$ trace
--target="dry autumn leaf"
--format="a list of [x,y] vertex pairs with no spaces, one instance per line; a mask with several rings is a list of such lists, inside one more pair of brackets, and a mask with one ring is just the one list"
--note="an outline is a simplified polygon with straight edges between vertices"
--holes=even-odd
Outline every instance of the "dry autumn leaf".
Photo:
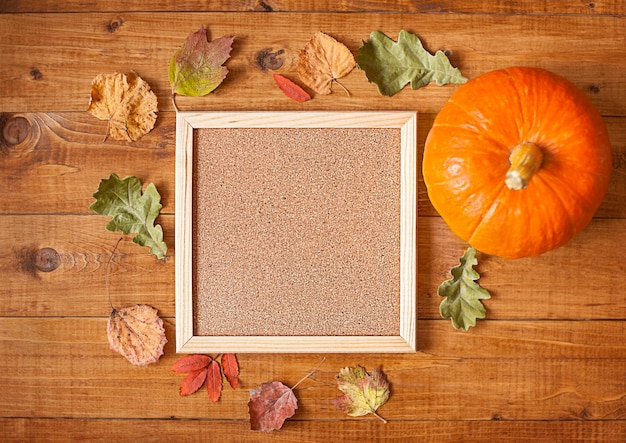
[[222,375],[219,363],[215,360],[212,360],[209,364],[207,369],[206,384],[207,392],[209,397],[213,403],[217,402],[221,395],[223,385],[222,380]]
[[182,380],[179,391],[180,396],[185,396],[190,395],[196,392],[204,383],[207,377],[207,371],[206,367],[201,369],[192,371]]
[[172,90],[172,101],[176,109],[175,95],[181,95],[195,97],[207,95],[219,86],[230,71],[223,65],[230,56],[234,37],[222,37],[209,42],[205,29],[202,25],[199,30],[189,35],[180,49],[176,51],[170,62],[168,74]]
[[162,321],[159,317],[156,309],[147,305],[135,305],[113,310],[109,317],[107,327],[107,335],[111,349],[121,354],[133,365],[142,366],[156,362],[163,354],[163,349],[167,341]]
[[233,389],[237,389],[239,378],[239,369],[237,360],[235,354],[231,353],[226,353],[222,355],[221,360],[222,370],[227,380]]
[[221,368],[217,360],[209,356],[196,354],[183,357],[176,362],[171,370],[178,373],[189,373],[182,381],[180,387],[180,395],[183,396],[194,394],[206,382],[207,393],[212,402],[217,402],[221,396],[223,384],[222,375],[225,375],[231,386],[235,389],[238,383],[238,379],[239,369],[235,354],[223,354],[221,360]]
[[355,58],[347,47],[332,37],[322,32],[317,32],[300,53],[297,64],[297,71],[300,78],[306,85],[318,93],[324,95],[332,94],[332,83],[345,76],[352,71],[356,64]]
[[249,410],[251,429],[265,432],[269,432],[280,429],[286,419],[293,416],[297,408],[297,399],[292,389],[280,382],[275,381],[263,383],[257,388],[250,390]]
[[281,429],[286,419],[292,417],[295,413],[298,401],[293,391],[297,386],[313,374],[325,360],[325,357],[320,364],[299,381],[291,388],[278,381],[263,383],[255,389],[250,390],[249,411],[251,429],[266,432]]
[[311,96],[303,89],[298,85],[292,81],[285,77],[279,74],[274,74],[273,78],[276,84],[281,90],[287,96],[295,101],[300,102],[304,102],[310,100]]
[[135,73],[131,72],[127,75],[121,73],[103,74],[96,76],[92,82],[90,103],[87,111],[98,119],[108,121],[108,128],[107,132],[114,140],[136,141],[153,129],[157,116],[157,98],[147,82]]
[[371,374],[368,374],[365,368],[361,366],[355,367],[346,367],[341,369],[337,377],[338,387],[345,395],[336,398],[333,402],[338,408],[350,416],[363,416],[370,413],[374,415],[386,424],[386,420],[375,411],[388,400],[390,394],[389,385],[386,376],[380,368],[374,369]]

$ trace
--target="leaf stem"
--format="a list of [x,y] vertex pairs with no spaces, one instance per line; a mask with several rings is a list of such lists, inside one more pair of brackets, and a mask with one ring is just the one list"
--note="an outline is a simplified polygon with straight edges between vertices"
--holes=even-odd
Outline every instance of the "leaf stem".
[[115,308],[112,304],[109,285],[109,273],[110,265],[112,261],[119,244],[122,241],[123,237],[120,237],[116,243],[110,256],[105,266],[105,292],[108,298],[108,300],[112,310],[116,309]]
[[350,92],[339,80],[335,79],[332,80],[337,83],[346,93],[349,96],[347,97],[351,97],[351,93]]
[[179,110],[179,109],[176,103],[175,96],[176,98],[176,93],[173,92],[171,95],[171,100],[175,110],[178,114]]
[[291,389],[292,390],[293,390],[301,383],[305,380],[312,376],[319,368],[324,362],[326,358],[327,357],[323,357],[322,361],[312,370],[304,377],[297,382]]
[[386,422],[388,421],[381,416],[375,411],[371,411],[372,414],[384,423],[388,423]]

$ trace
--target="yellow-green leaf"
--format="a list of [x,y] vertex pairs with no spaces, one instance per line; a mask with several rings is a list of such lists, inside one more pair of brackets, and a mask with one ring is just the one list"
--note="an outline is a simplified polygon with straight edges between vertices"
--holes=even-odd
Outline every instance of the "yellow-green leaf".
[[207,95],[218,87],[230,71],[223,65],[230,56],[234,37],[222,37],[208,42],[205,28],[201,26],[199,30],[189,35],[180,49],[176,51],[170,62],[168,73],[173,95],[177,94],[194,97]]
[[380,416],[376,412],[379,407],[386,403],[390,395],[389,383],[386,376],[380,368],[373,369],[371,374],[368,374],[365,368],[361,366],[347,367],[341,369],[337,377],[338,387],[345,395],[335,398],[333,402],[338,408],[350,416],[363,416],[371,413],[384,422],[387,421]]

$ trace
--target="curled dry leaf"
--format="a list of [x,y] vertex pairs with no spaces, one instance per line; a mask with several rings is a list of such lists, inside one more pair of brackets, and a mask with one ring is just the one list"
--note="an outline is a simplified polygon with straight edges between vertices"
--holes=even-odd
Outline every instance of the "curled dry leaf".
[[286,419],[292,417],[295,413],[298,401],[292,389],[280,382],[275,381],[263,383],[257,388],[250,390],[249,410],[251,429],[265,432],[269,432],[280,429]]
[[299,76],[303,83],[318,93],[324,95],[332,94],[332,83],[345,76],[357,65],[353,55],[347,47],[332,37],[322,32],[317,32],[300,53],[297,63],[297,71]]
[[108,121],[108,133],[114,140],[136,141],[153,129],[157,116],[157,98],[147,82],[135,73],[132,72],[126,75],[121,73],[101,74],[95,77],[92,82],[90,103],[87,111],[98,119]]
[[109,316],[107,327],[107,335],[111,349],[121,354],[133,365],[142,366],[156,362],[163,354],[163,348],[167,342],[163,322],[154,308],[148,305],[135,305],[118,309],[114,309]]

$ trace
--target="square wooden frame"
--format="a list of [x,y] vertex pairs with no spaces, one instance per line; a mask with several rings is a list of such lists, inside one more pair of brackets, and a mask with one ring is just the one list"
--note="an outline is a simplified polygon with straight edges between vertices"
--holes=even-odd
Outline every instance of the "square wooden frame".
[[[417,169],[416,160],[416,112],[399,111],[363,112],[356,111],[267,112],[178,112],[176,124],[176,348],[178,353],[261,352],[358,352],[362,353],[383,352],[416,352],[416,229],[417,225],[416,196]],[[401,130],[400,163],[400,323],[399,336],[363,336],[359,335],[329,336],[194,336],[193,267],[193,189],[194,130],[201,128],[388,128],[397,128]]]

